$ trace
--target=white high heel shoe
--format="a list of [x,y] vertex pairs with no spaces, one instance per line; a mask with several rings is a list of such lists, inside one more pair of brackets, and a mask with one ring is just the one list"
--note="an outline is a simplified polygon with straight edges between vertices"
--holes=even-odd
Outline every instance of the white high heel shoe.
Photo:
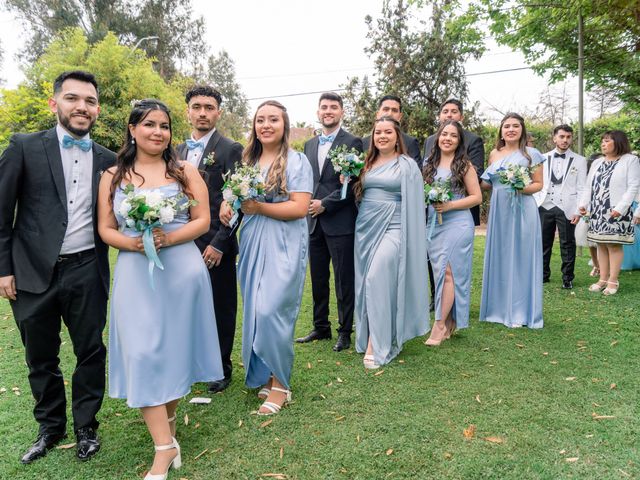
[[172,437],[172,443],[168,445],[154,446],[155,451],[164,451],[172,449],[177,449],[177,454],[168,466],[167,471],[163,474],[155,474],[147,473],[143,480],[166,480],[168,475],[169,470],[172,466],[175,469],[179,469],[181,466],[181,452],[180,447],[176,439]]
[[281,406],[273,402],[266,401],[260,406],[268,410],[265,412],[258,411],[256,415],[264,416],[273,415],[279,413],[282,408],[292,401],[292,396],[291,391],[277,387],[272,386],[271,390],[283,393],[285,393],[285,399]]

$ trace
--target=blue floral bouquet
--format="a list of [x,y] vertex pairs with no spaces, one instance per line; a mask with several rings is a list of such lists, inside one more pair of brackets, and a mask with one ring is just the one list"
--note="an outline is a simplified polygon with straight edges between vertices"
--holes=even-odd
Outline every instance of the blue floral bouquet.
[[346,145],[343,144],[329,152],[328,156],[333,166],[335,172],[343,176],[343,183],[341,193],[341,199],[346,199],[347,187],[351,176],[357,177],[364,166],[364,153],[360,153],[354,148],[348,149]]
[[528,167],[515,164],[509,164],[505,167],[501,167],[496,170],[496,173],[501,183],[509,186],[514,194],[522,191],[527,186],[532,183],[531,174],[536,167]]
[[245,165],[237,168],[233,174],[230,172],[224,175],[225,182],[222,189],[224,199],[230,206],[234,213],[229,223],[231,227],[234,227],[238,219],[241,205],[243,201],[256,198],[265,193],[265,186],[264,179],[258,166],[251,166]]
[[184,193],[169,197],[164,197],[158,189],[148,190],[136,190],[133,184],[128,184],[123,190],[125,197],[118,209],[118,213],[125,220],[122,229],[126,227],[142,233],[142,237],[145,254],[149,261],[148,268],[151,287],[154,288],[153,277],[153,271],[156,266],[160,269],[164,269],[163,265],[157,254],[153,238],[153,229],[172,222],[177,214],[198,203],[194,200],[189,200]]

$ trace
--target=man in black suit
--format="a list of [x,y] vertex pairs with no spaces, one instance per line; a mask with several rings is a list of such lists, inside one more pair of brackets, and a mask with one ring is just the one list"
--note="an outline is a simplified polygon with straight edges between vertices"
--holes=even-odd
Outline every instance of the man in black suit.
[[333,349],[339,351],[350,347],[353,322],[355,291],[354,282],[354,231],[357,212],[351,187],[349,187],[347,197],[341,201],[341,189],[340,176],[334,170],[328,155],[330,151],[342,145],[362,152],[362,141],[340,127],[343,112],[343,100],[337,93],[330,92],[321,94],[317,114],[322,127],[322,135],[314,137],[305,143],[304,152],[312,166],[314,179],[314,189],[309,208],[309,253],[313,303],[313,330],[306,336],[295,340],[300,344],[315,340],[331,338],[331,326],[329,321],[330,273],[330,262],[333,266],[339,320],[338,339]]
[[220,222],[219,211],[223,201],[222,188],[224,181],[223,175],[234,171],[242,156],[242,145],[221,135],[216,126],[221,114],[222,95],[210,86],[195,86],[187,92],[186,97],[188,119],[192,127],[192,138],[177,147],[179,155],[202,171],[208,187],[211,218],[210,230],[195,241],[201,252],[211,278],[214,306],[224,374],[224,379],[209,383],[209,392],[214,393],[223,391],[231,383],[232,367],[231,356],[236,326],[237,300],[236,267],[235,259],[239,249],[234,231]]
[[[387,116],[393,118],[400,124],[403,116],[402,107],[402,103],[400,97],[393,95],[384,95],[378,102],[378,109],[376,113],[376,118]],[[422,164],[422,157],[420,149],[420,145],[417,139],[403,132],[402,134],[404,143],[407,150],[407,154],[415,160],[420,168]],[[370,146],[371,136],[369,135],[362,139],[364,151],[368,151]]]
[[[479,180],[484,170],[484,145],[481,137],[467,130],[464,130],[464,141],[467,154],[476,171]],[[451,98],[444,101],[440,107],[439,122],[441,123],[447,120],[452,120],[462,122],[464,117],[462,104],[459,100]],[[423,156],[423,165],[431,154],[436,141],[436,134],[430,136],[425,140]],[[470,209],[476,226],[480,224],[480,207],[477,206]]]
[[29,463],[43,456],[66,436],[66,407],[65,388],[59,361],[61,319],[67,326],[77,360],[72,379],[72,407],[78,459],[86,460],[98,452],[100,445],[96,432],[99,424],[96,417],[102,403],[105,386],[105,363],[106,351],[101,335],[105,326],[109,283],[108,248],[97,234],[96,198],[100,175],[115,162],[115,154],[90,140],[89,134],[100,111],[97,84],[94,75],[81,71],[63,72],[54,82],[50,108],[57,118],[57,126],[49,130],[30,134],[15,134],[0,158],[0,296],[8,298],[24,345],[30,385],[35,401],[34,415],[39,425],[38,438],[21,459],[22,463]]

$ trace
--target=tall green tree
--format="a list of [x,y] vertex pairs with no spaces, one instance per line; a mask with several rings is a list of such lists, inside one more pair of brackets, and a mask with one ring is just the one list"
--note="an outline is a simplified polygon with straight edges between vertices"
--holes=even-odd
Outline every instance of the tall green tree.
[[497,42],[522,52],[526,60],[538,74],[548,73],[552,82],[561,81],[569,75],[578,75],[578,20],[581,13],[584,20],[584,73],[587,89],[602,88],[615,95],[633,110],[640,111],[640,2],[627,0],[575,0],[564,2],[547,0],[539,2],[519,0],[482,0],[470,6],[470,11],[489,20],[490,30]]
[[221,50],[217,55],[213,55],[208,58],[208,68],[206,77],[206,81],[217,89],[222,94],[223,100],[222,107],[223,113],[218,124],[220,129],[227,135],[234,139],[238,140],[243,139],[245,134],[249,128],[249,107],[247,99],[238,82],[236,76],[235,63],[226,50]]
[[127,47],[120,45],[115,35],[109,33],[100,41],[92,45],[81,29],[64,30],[60,37],[54,40],[37,61],[25,71],[26,79],[15,89],[1,91],[0,102],[0,149],[5,147],[11,134],[18,132],[32,132],[52,127],[55,123],[55,117],[49,110],[47,100],[52,94],[54,79],[65,70],[82,69],[90,71],[96,75],[100,88],[99,92],[101,112],[91,137],[114,151],[121,147],[132,102],[144,98],[155,97],[165,102],[174,113],[172,118],[174,141],[180,142],[188,131],[184,111],[181,86],[176,83],[167,83],[153,68],[151,60],[140,51],[133,52]]
[[468,86],[466,81],[464,63],[471,58],[479,58],[484,51],[483,35],[476,25],[477,17],[460,12],[460,3],[456,0],[436,0],[409,2],[405,0],[384,0],[380,18],[366,17],[369,44],[364,51],[374,60],[375,72],[372,84],[353,77],[346,86],[346,97],[349,103],[347,121],[355,126],[354,130],[361,134],[370,129],[376,107],[375,102],[379,96],[392,93],[401,97],[403,101],[405,130],[422,139],[435,130],[438,108],[441,102],[452,95],[465,103],[468,96]]
[[146,41],[140,44],[140,48],[157,61],[155,67],[165,79],[172,78],[180,69],[188,72],[194,70],[203,52],[202,40],[205,31],[204,18],[195,16],[190,1],[176,0],[2,0],[2,7],[16,16],[30,36],[22,53],[27,65],[36,60],[45,50],[52,40],[67,28],[77,27],[83,31],[89,43],[92,44],[105,38],[108,32],[114,32],[121,43],[133,46],[141,39],[148,37],[158,37],[157,41]]

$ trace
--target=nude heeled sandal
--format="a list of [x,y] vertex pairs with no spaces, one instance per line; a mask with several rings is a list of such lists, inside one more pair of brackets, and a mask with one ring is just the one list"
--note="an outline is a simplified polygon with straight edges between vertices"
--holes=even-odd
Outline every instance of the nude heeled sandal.
[[281,409],[291,402],[292,398],[291,390],[284,389],[277,387],[272,386],[271,391],[281,392],[287,394],[284,401],[281,406],[273,402],[266,401],[260,406],[265,408],[269,411],[263,412],[258,411],[256,415],[264,416],[273,415],[279,413]]

